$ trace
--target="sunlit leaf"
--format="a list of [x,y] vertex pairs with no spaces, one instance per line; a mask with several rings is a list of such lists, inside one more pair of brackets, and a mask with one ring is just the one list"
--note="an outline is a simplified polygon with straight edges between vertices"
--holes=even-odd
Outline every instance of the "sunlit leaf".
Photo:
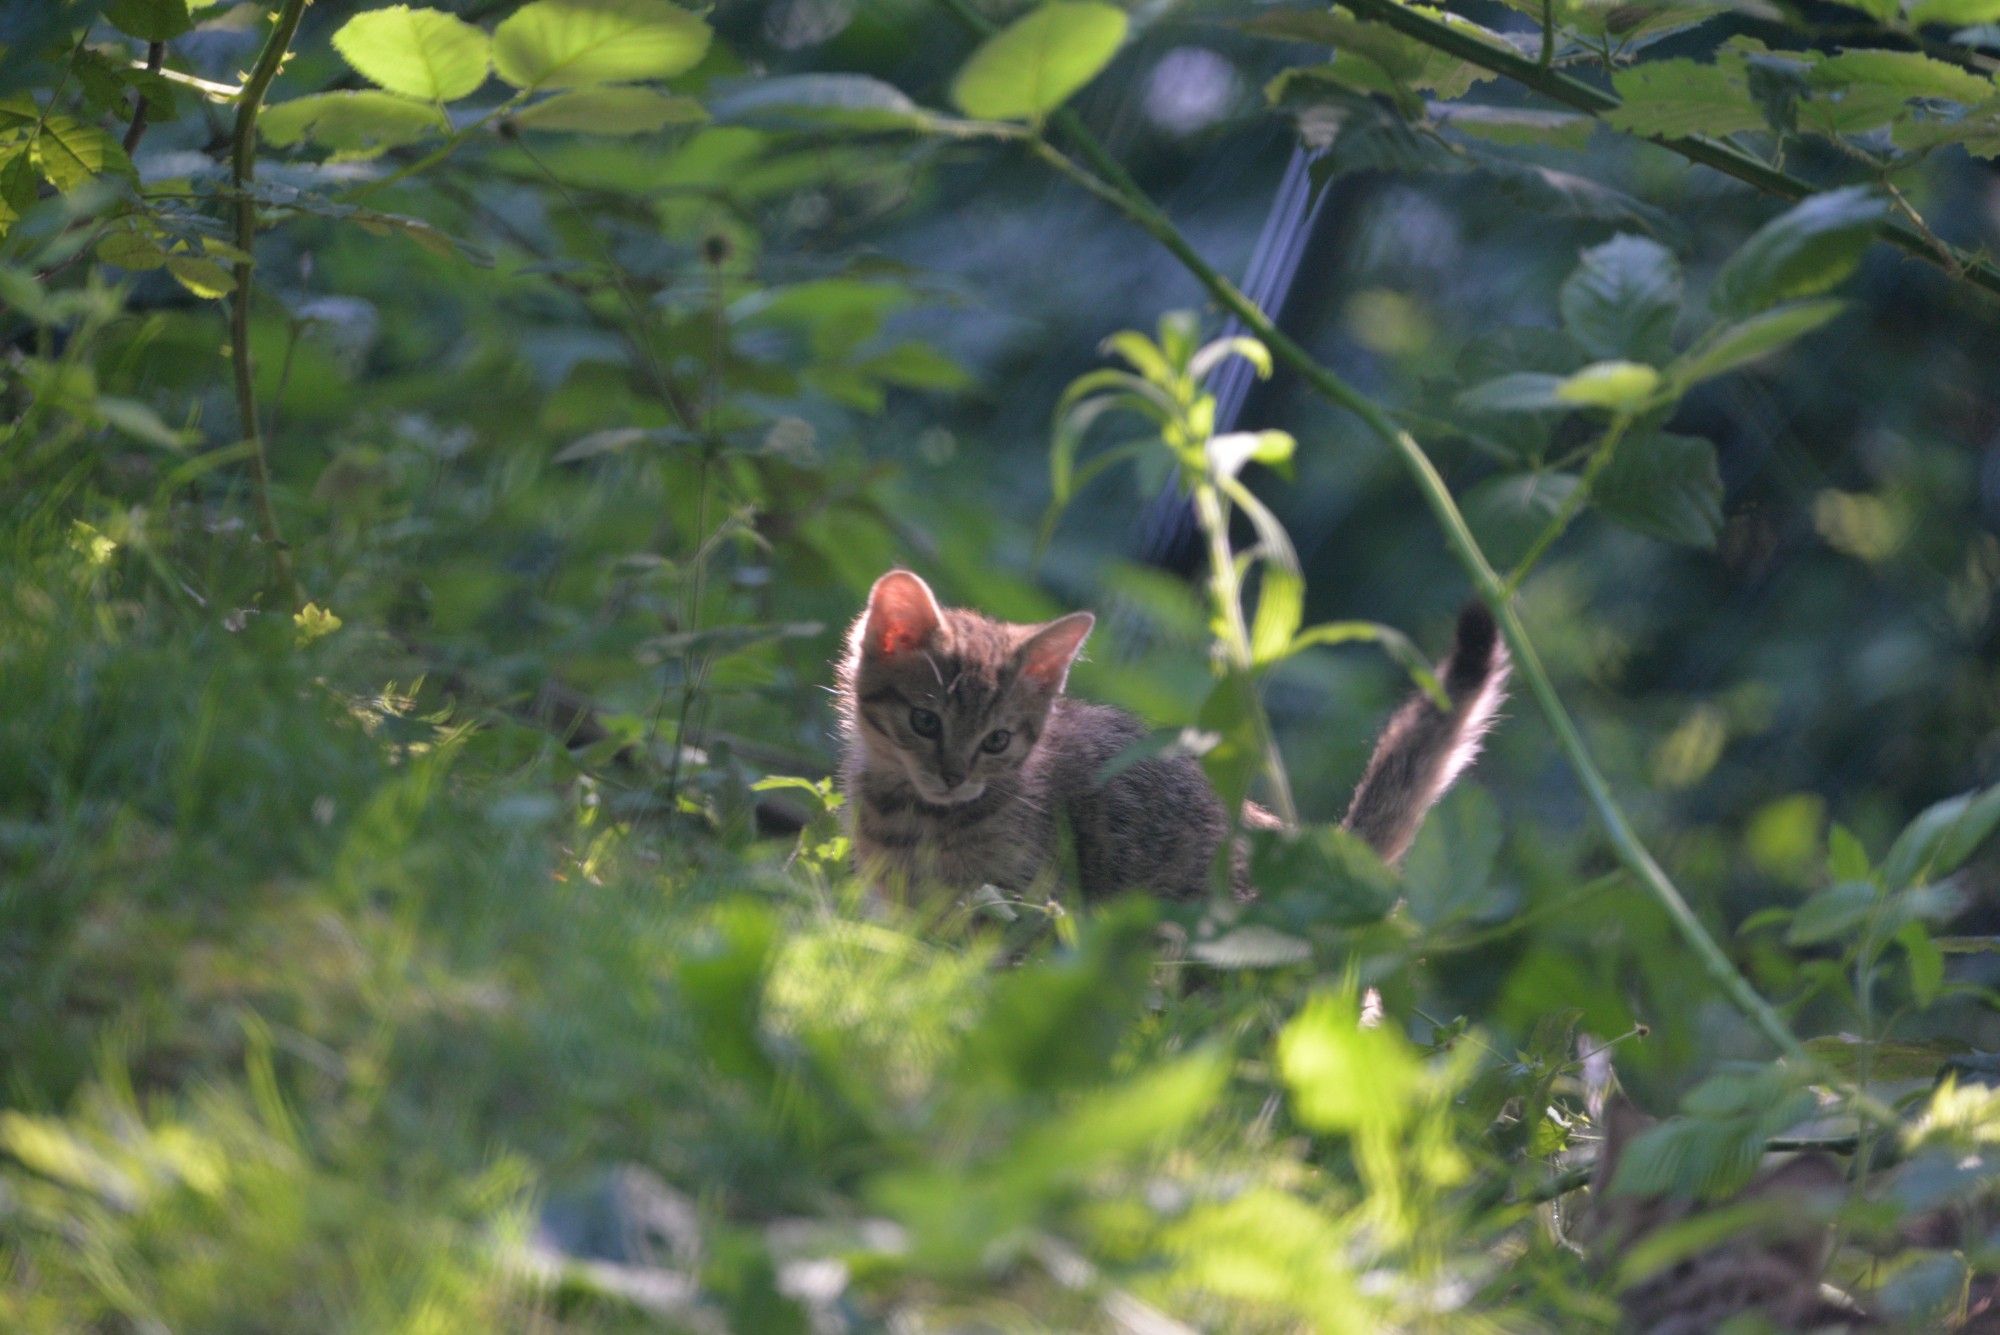
[[703,19],[665,0],[535,0],[515,11],[494,30],[491,55],[498,75],[515,86],[528,89],[565,88],[669,78],[693,67],[706,54],[712,34]]
[[377,90],[343,90],[312,95],[266,107],[258,120],[259,131],[272,145],[289,146],[308,139],[345,155],[365,156],[419,141],[450,128],[442,115],[428,104]]
[[1682,387],[1726,373],[1776,351],[1833,319],[1844,309],[1844,303],[1830,298],[1781,306],[1743,320],[1722,324],[1708,331],[1669,370],[1670,376]]
[[332,44],[350,66],[384,90],[410,97],[434,101],[449,101],[470,94],[485,82],[489,69],[489,40],[482,30],[442,11],[398,5],[356,14],[332,35]]
[[1911,885],[1920,881],[1948,875],[1969,859],[2000,825],[2000,784],[1982,791],[1963,794],[1935,804],[1925,810],[1902,831],[1882,863],[1882,877],[1892,889]]
[[1660,373],[1653,367],[1627,361],[1606,361],[1592,364],[1563,379],[1555,390],[1555,397],[1563,403],[1635,413],[1645,407],[1660,384]]
[[1069,99],[1107,66],[1125,39],[1128,23],[1125,13],[1112,5],[1086,0],[1052,0],[1032,10],[982,43],[960,70],[950,90],[954,104],[969,115],[996,120],[1039,120]]

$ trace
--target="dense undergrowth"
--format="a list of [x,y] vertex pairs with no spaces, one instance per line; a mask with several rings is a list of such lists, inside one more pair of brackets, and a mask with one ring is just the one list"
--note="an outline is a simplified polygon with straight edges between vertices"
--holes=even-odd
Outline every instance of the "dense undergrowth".
[[[1465,17],[1370,1],[1249,18],[1201,8],[726,5],[698,17],[661,0],[457,4],[453,12],[151,0],[32,7],[0,29],[0,1327],[30,1331],[1981,1328],[1999,1290],[1991,386],[1992,36],[1983,0],[1931,0],[1871,26],[1635,5]],[[869,582],[893,562],[919,565],[952,598],[1019,620],[1083,603],[1104,613],[1072,689],[1140,712],[1225,789],[1297,805],[1302,828],[1258,848],[1256,903],[876,902],[848,874],[828,660]],[[1467,590],[1506,620],[1524,681],[1479,782],[1435,812],[1399,874],[1330,825],[1385,707]],[[1241,214],[1198,195],[1214,164],[1281,111],[1356,218],[1356,289],[1297,343],[1244,310],[1204,249],[1248,250]],[[1172,480],[1208,524],[1192,581],[1117,558],[1127,518]],[[1277,76],[1221,129],[1167,129],[1226,69]],[[1244,423],[1216,423],[1215,377],[1229,358],[1271,377]],[[1197,247],[1141,191],[1177,182]],[[1134,176],[1082,121],[1155,126],[1117,146]]]

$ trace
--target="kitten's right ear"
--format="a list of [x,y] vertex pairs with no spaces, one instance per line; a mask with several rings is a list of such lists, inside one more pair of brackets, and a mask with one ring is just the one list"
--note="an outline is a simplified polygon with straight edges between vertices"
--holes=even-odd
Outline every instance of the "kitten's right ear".
[[1064,616],[1042,627],[1019,650],[1020,669],[1023,676],[1046,691],[1059,692],[1064,687],[1069,669],[1094,625],[1094,617],[1089,612],[1078,612]]
[[907,570],[893,570],[879,578],[871,590],[862,642],[864,654],[890,656],[920,648],[930,640],[941,624],[942,613],[927,583]]

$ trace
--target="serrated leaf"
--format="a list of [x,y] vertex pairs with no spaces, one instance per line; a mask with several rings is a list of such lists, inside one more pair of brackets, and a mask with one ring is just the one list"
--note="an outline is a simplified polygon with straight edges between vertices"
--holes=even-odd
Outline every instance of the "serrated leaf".
[[1702,438],[1656,432],[1643,438],[1624,441],[1593,483],[1592,501],[1603,514],[1626,526],[1663,540],[1702,548],[1713,546],[1721,528],[1723,491],[1713,444]]
[[1764,117],[1750,93],[1746,76],[1740,70],[1681,59],[1650,61],[1614,74],[1612,83],[1623,105],[1605,113],[1603,119],[1615,129],[1642,136],[1681,137],[1693,135],[1720,136],[1764,127]]
[[110,233],[98,243],[95,253],[101,262],[136,271],[149,270],[163,267],[167,261],[167,254],[154,239],[134,231],[121,230]]
[[34,164],[44,178],[60,192],[69,193],[98,174],[109,171],[131,172],[130,164],[116,142],[104,131],[61,114],[50,114],[31,143]]
[[969,115],[994,120],[1039,120],[1060,106],[1105,68],[1123,43],[1128,27],[1128,18],[1120,8],[1090,0],[1055,0],[1032,10],[982,43],[960,70],[951,87],[952,102]]
[[1928,1079],[1938,1074],[1952,1059],[1969,1051],[1969,1044],[1947,1040],[1889,1040],[1871,1041],[1850,1035],[1826,1035],[1807,1040],[1805,1046],[1813,1057],[1834,1072],[1851,1079],[1858,1079],[1865,1066],[1870,1080],[1885,1082]]
[[523,109],[512,118],[522,128],[546,131],[616,135],[653,134],[671,124],[692,124],[707,120],[708,112],[692,98],[663,94],[645,87],[611,86],[566,90]]
[[490,66],[488,37],[482,30],[452,15],[436,10],[398,5],[357,14],[332,34],[332,45],[351,67],[384,90],[414,98],[443,103],[470,94],[486,81]]
[[1777,350],[1830,321],[1844,309],[1844,303],[1831,299],[1790,304],[1769,310],[1745,320],[1730,322],[1714,327],[1668,369],[1670,378],[1683,388],[1745,365]]
[[701,18],[664,0],[534,0],[508,17],[494,31],[491,47],[494,68],[505,81],[524,89],[568,88],[669,78],[689,70],[704,57],[711,39],[710,27]]
[[1711,294],[1711,304],[1721,314],[1748,315],[1793,298],[1813,296],[1832,288],[1854,270],[1886,213],[1886,203],[1866,187],[1849,187],[1809,197],[1764,225],[1746,241],[1724,265]]
[[1564,378],[1555,388],[1555,397],[1564,404],[1592,407],[1635,413],[1645,407],[1660,384],[1660,372],[1652,366],[1628,361],[1615,360],[1594,363]]
[[1882,865],[1883,879],[1894,890],[1947,875],[1967,861],[2000,825],[2000,784],[1981,791],[1962,794],[1930,806],[1908,825],[1893,844]]
[[1817,62],[1808,78],[1813,87],[1830,88],[1861,84],[1883,89],[1901,98],[1938,98],[1969,104],[1980,103],[1996,95],[1995,81],[1919,52],[1876,49],[1849,49]]
[[1580,483],[1576,475],[1563,472],[1537,472],[1491,477],[1470,489],[1462,502],[1465,516],[1493,560],[1503,566],[1520,558]]
[[1682,299],[1681,269],[1671,252],[1650,238],[1622,234],[1583,253],[1578,266],[1561,286],[1559,303],[1566,330],[1591,355],[1609,358],[1631,358],[1652,363],[1664,362],[1671,352],[1671,337]]
[[192,21],[187,0],[111,0],[105,7],[104,16],[112,25],[128,35],[147,42],[164,42],[180,36],[191,29]]
[[1865,920],[1881,901],[1881,893],[1869,882],[1843,882],[1817,892],[1798,908],[1785,935],[1786,944],[1797,946],[1820,944],[1844,936]]
[[1508,158],[1476,146],[1466,146],[1479,169],[1496,178],[1502,190],[1529,209],[1558,217],[1582,219],[1639,227],[1670,237],[1679,231],[1677,224],[1660,210],[1627,193],[1590,178],[1538,164]]
[[286,147],[308,139],[347,157],[369,156],[390,148],[413,143],[450,128],[438,109],[428,104],[379,90],[343,90],[312,95],[266,107],[259,120],[259,131],[269,143]]
[[1945,144],[1960,144],[1971,155],[1988,159],[2000,158],[2000,98],[1995,98],[1952,119],[1908,116],[1897,122],[1892,131],[1892,138],[1898,147],[1913,152],[1929,150]]
[[195,295],[205,299],[218,299],[228,295],[234,290],[235,280],[229,270],[211,260],[195,256],[175,254],[167,257],[166,266],[170,274],[184,287]]

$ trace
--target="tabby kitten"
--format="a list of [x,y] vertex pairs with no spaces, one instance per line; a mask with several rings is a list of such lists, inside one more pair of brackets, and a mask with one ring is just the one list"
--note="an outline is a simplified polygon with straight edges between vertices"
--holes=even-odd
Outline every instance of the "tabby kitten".
[[[862,874],[889,889],[934,886],[965,893],[986,884],[1021,894],[1054,871],[1063,826],[1068,829],[1087,899],[1136,888],[1176,898],[1202,894],[1229,822],[1199,763],[1179,755],[1146,758],[1099,782],[1104,765],[1148,734],[1141,722],[1120,710],[1065,697],[1066,677],[1095,621],[1082,611],[1037,626],[1000,622],[969,610],[941,608],[923,579],[895,569],[878,580],[851,632],[837,673],[845,742],[843,784],[852,813],[855,859]],[[1461,614],[1454,650],[1438,672],[1454,708],[1442,712],[1420,693],[1391,717],[1355,795],[1345,823],[1392,863],[1405,852],[1427,810],[1475,757],[1501,697],[1509,663],[1489,613],[1475,604]],[[1275,828],[1279,821],[1253,802],[1242,812],[1245,827]],[[1248,894],[1246,869],[1237,858],[1236,890]]]

